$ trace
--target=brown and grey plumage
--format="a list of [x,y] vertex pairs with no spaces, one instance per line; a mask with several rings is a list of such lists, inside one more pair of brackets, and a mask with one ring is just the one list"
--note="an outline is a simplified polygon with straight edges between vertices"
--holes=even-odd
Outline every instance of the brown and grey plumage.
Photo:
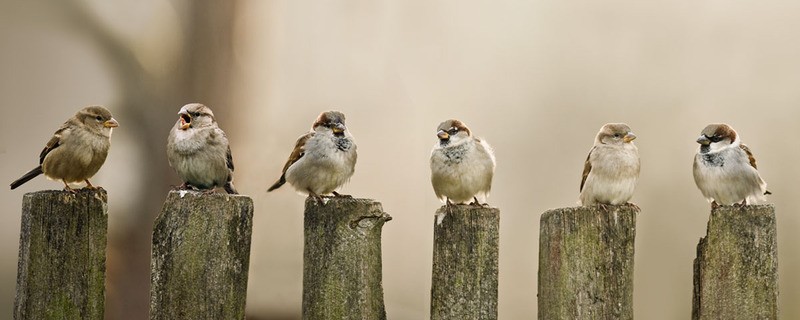
[[65,190],[72,190],[68,183],[86,182],[88,188],[94,188],[88,179],[95,175],[105,161],[110,147],[110,138],[114,127],[118,127],[118,123],[112,116],[109,110],[101,106],[90,106],[79,111],[62,125],[54,134],[40,154],[39,159],[39,165],[11,184],[11,190],[16,188],[41,174],[53,180],[61,180],[65,185]]
[[299,137],[295,144],[295,146],[283,168],[281,177],[269,188],[268,192],[279,188],[288,181],[298,192],[320,199],[321,195],[330,194],[339,195],[336,191],[352,177],[357,159],[357,148],[354,140],[345,124],[345,115],[337,111],[328,111],[320,114],[312,126],[311,131]]
[[437,197],[448,205],[464,203],[472,200],[474,204],[480,205],[486,203],[491,188],[496,162],[493,150],[486,141],[473,136],[469,128],[463,122],[454,119],[442,122],[437,128],[437,136],[439,140],[434,146],[430,156],[431,178],[432,186]]
[[755,159],[750,149],[742,143],[739,136],[733,128],[726,124],[711,124],[705,127],[697,141],[700,145],[693,164],[693,172],[696,184],[705,198],[711,202],[713,207],[720,205],[725,205],[754,203],[765,200],[765,195],[770,194],[764,181],[758,173]]
[[640,161],[637,148],[632,142],[636,137],[628,125],[621,123],[610,123],[603,126],[596,136],[594,144],[586,158],[580,186],[580,203],[585,206],[596,204],[603,204],[618,205],[627,203],[633,195],[638,180],[640,169]]
[[179,118],[168,137],[167,152],[169,162],[184,183],[182,188],[193,188],[212,191],[217,187],[223,187],[228,194],[237,194],[232,182],[234,167],[229,142],[224,132],[218,127],[211,109],[204,105],[197,103],[192,103],[182,107],[178,113]]

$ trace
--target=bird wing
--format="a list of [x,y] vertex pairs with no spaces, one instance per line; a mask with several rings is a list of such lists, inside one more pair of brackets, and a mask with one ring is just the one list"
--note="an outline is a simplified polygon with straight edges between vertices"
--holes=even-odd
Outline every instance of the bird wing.
[[234,171],[234,166],[232,157],[232,153],[230,147],[231,146],[228,146],[226,154],[226,164],[229,170],[232,172]]
[[282,170],[282,174],[278,181],[269,188],[268,191],[271,191],[276,189],[283,185],[286,181],[285,176],[287,171],[289,167],[295,163],[304,156],[305,152],[305,145],[308,140],[314,136],[315,132],[310,132],[305,134],[298,139],[295,146],[286,163]]
[[588,176],[592,168],[592,166],[590,162],[590,158],[592,153],[595,149],[597,147],[592,147],[592,148],[587,156],[585,163],[584,168],[582,175],[582,178],[579,191],[582,191],[583,187]]
[[740,144],[740,147],[746,154],[748,156],[750,165],[755,169],[757,169],[756,161],[750,149],[746,145],[742,144]]
[[68,129],[66,123],[56,131],[51,139],[47,143],[43,150],[41,151],[40,156],[40,165],[42,164],[46,156],[53,150],[61,145],[62,135],[68,133]]

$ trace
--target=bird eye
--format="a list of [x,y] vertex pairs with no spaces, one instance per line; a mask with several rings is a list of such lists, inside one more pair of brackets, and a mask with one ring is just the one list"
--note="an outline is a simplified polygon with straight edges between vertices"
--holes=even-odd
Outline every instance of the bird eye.
[[452,128],[448,130],[448,134],[453,135],[457,134],[458,133],[458,129],[456,128]]
[[614,136],[616,138],[620,138],[621,136],[621,134],[619,133],[615,133]]
[[102,116],[98,116],[100,115],[96,116],[95,118],[97,121],[101,121],[103,120]]

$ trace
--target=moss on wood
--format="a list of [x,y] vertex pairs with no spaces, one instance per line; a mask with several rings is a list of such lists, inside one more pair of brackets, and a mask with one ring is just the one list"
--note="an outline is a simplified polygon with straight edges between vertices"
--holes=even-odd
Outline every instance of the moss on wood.
[[564,208],[549,210],[542,215],[540,226],[538,290],[538,319],[633,319],[633,286],[634,244],[638,209],[630,205],[614,206],[602,206]]
[[382,205],[374,200],[336,197],[326,199],[326,203],[321,205],[311,198],[306,199],[303,292],[302,312],[304,319],[386,319],[382,283],[381,240],[382,226],[392,218],[382,210]]
[[107,193],[103,190],[84,190],[73,193],[62,191],[42,191],[24,194],[23,200],[17,282],[17,287],[14,314],[14,319],[104,319],[104,297],[107,220]]
[[242,195],[208,194],[191,191],[170,191],[160,214],[154,224],[151,269],[151,319],[244,319],[252,232],[253,206],[251,198]]

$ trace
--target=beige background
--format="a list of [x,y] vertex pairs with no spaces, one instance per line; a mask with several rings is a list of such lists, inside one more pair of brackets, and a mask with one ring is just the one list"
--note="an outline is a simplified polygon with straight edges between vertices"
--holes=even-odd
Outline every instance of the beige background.
[[[3,3],[0,12],[0,180],[9,183],[36,164],[39,152],[56,127],[83,105],[106,104],[120,122],[107,163],[94,180],[109,191],[109,265],[107,315],[109,319],[146,318],[148,303],[149,229],[169,186],[180,183],[166,165],[163,144],[181,104],[198,101],[210,104],[231,141],[236,168],[236,189],[253,197],[256,207],[247,312],[254,319],[299,319],[302,269],[302,198],[286,187],[268,195],[265,190],[276,178],[297,137],[307,130],[319,112],[335,108],[347,114],[347,125],[358,142],[359,160],[355,176],[342,192],[380,200],[394,219],[384,227],[383,248],[385,304],[390,319],[427,319],[429,304],[433,213],[439,204],[430,188],[428,158],[438,123],[452,117],[461,119],[496,148],[498,164],[490,203],[501,208],[500,319],[535,318],[539,215],[547,209],[575,205],[582,165],[596,132],[605,122],[626,122],[636,131],[643,167],[634,201],[640,206],[635,263],[635,316],[641,319],[685,319],[690,317],[692,264],[698,239],[705,234],[709,206],[692,183],[691,162],[700,130],[709,122],[729,122],[755,153],[777,209],[780,271],[780,310],[782,319],[800,319],[800,277],[800,250],[798,190],[798,122],[800,118],[800,2],[788,0],[759,1],[501,1],[466,3],[461,1],[239,1],[231,5],[197,4],[191,1],[141,1],[123,6],[97,0],[30,4],[19,0]],[[17,190],[0,192],[0,314],[8,315],[13,305],[22,193],[61,186],[40,177]]]

